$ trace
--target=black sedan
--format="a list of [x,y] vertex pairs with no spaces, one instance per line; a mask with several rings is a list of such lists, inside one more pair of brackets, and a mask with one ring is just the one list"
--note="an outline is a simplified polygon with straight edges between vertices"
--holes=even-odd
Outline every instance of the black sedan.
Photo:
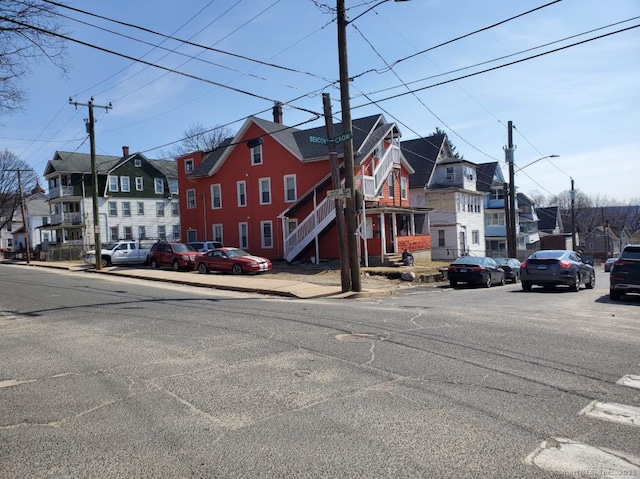
[[495,284],[505,285],[505,273],[501,267],[491,258],[487,257],[480,257],[464,256],[454,261],[448,268],[447,275],[451,286],[454,287],[460,283],[464,283],[482,285],[488,288]]
[[513,258],[493,258],[496,262],[504,271],[506,280],[510,280],[514,283],[518,282],[520,278],[520,267],[521,263],[519,259]]
[[582,284],[588,289],[595,288],[595,272],[593,266],[584,263],[578,254],[570,250],[544,250],[533,253],[521,266],[520,273],[523,291],[530,291],[533,285],[539,285],[549,289],[559,285],[566,285],[573,291],[579,291]]
[[610,299],[615,300],[619,300],[624,295],[628,293],[640,293],[640,244],[625,246],[619,257],[615,261],[611,269],[610,282]]

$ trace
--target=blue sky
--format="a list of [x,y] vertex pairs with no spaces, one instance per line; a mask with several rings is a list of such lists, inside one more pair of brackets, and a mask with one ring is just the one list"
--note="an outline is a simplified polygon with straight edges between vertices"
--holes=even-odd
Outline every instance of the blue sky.
[[[541,160],[515,174],[519,191],[549,195],[569,190],[572,177],[578,190],[594,197],[640,202],[640,178],[637,167],[640,155],[640,27],[613,33],[640,24],[639,0],[488,1],[436,0],[387,1],[347,0],[348,16],[354,20],[347,32],[353,118],[381,113],[398,124],[405,140],[425,136],[440,126],[466,160],[479,163],[504,160],[508,120],[514,121],[515,164],[520,168],[548,154],[560,157]],[[179,139],[190,125],[227,125],[235,133],[249,114],[271,119],[273,100],[284,102],[284,124],[293,125],[314,119],[311,112],[322,112],[321,92],[331,93],[334,116],[339,117],[338,63],[335,15],[322,6],[335,7],[335,0],[206,0],[137,2],[86,0],[67,3],[85,11],[221,50],[215,53],[69,10],[60,10],[63,15],[96,25],[90,26],[65,18],[67,36],[199,78],[178,75],[78,44],[68,44],[71,70],[66,78],[47,62],[32,65],[33,75],[24,79],[29,101],[24,111],[0,118],[0,147],[9,149],[41,174],[56,150],[90,152],[84,122],[88,108],[68,105],[69,96],[84,104],[93,96],[97,105],[114,104],[108,113],[96,108],[96,142],[98,154],[121,155],[123,144],[152,158],[161,158],[162,146]],[[457,78],[607,34],[611,35],[453,82]],[[450,41],[539,7],[543,8],[458,40]],[[100,30],[96,26],[142,40],[147,44]],[[284,68],[279,68],[239,58],[237,54]],[[300,128],[323,125],[322,118]]]

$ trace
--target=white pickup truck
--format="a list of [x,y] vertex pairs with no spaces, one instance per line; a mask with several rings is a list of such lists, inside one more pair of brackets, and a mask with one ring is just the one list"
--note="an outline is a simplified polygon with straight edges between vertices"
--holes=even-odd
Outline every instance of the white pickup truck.
[[[145,264],[148,260],[149,248],[142,248],[138,242],[134,241],[121,241],[109,245],[105,248],[101,250],[100,254],[103,267],[114,265],[137,264]],[[84,257],[84,261],[89,264],[96,264],[96,254],[94,249],[86,252]]]

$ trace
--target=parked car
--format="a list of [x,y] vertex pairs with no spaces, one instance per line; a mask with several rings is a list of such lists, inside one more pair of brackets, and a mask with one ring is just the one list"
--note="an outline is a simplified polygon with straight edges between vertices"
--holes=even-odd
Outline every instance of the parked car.
[[482,285],[488,288],[495,284],[505,285],[505,272],[492,258],[486,257],[479,257],[465,256],[459,258],[450,264],[448,268],[447,275],[450,284],[453,288],[460,283],[464,283]]
[[619,300],[621,296],[630,293],[640,293],[640,244],[628,245],[624,247],[618,258],[614,262],[610,272],[610,300]]
[[253,255],[239,248],[226,248],[218,248],[199,255],[196,259],[197,268],[199,273],[205,274],[211,271],[230,272],[234,274],[251,273],[256,273],[268,271],[272,269],[272,264],[269,259]]
[[530,291],[533,285],[537,285],[550,288],[560,285],[566,285],[573,291],[579,291],[582,283],[589,289],[595,288],[595,272],[593,266],[586,264],[576,252],[569,250],[542,250],[532,254],[521,264],[520,275],[523,291]]
[[615,258],[608,258],[604,264],[604,271],[606,272],[610,272],[614,262],[617,259]]
[[591,266],[593,266],[595,265],[593,256],[585,254],[581,254],[579,255],[580,257],[582,262]]
[[211,249],[222,248],[224,247],[222,243],[218,241],[197,241],[195,242],[189,242],[188,244],[193,247],[196,251],[201,252],[205,252],[211,250]]
[[[121,241],[108,245],[106,248],[102,248],[100,252],[101,262],[101,266],[104,267],[115,265],[134,264],[147,264],[150,249],[145,247],[137,241]],[[94,249],[86,252],[83,259],[86,263],[96,265],[96,250]]]
[[156,269],[162,266],[172,267],[174,271],[187,270],[194,270],[195,258],[199,253],[189,245],[184,243],[170,242],[157,242],[151,248],[149,255],[149,262],[152,268]]
[[510,280],[514,283],[518,282],[520,278],[520,267],[521,261],[515,258],[494,258],[497,264],[504,270],[505,274],[505,279]]

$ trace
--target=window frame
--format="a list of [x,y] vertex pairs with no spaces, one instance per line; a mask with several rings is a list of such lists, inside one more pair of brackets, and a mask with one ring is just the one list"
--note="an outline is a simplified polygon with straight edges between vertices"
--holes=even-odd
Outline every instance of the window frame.
[[130,192],[130,177],[128,176],[120,176],[120,191],[123,192]]
[[144,189],[144,178],[142,177],[135,177],[135,183],[136,191],[143,191]]
[[[258,179],[259,187],[260,201],[260,205],[269,205],[272,203],[271,180],[270,176],[268,177]],[[268,201],[264,201],[264,195],[266,192],[268,195]],[[263,191],[263,184],[266,184],[268,187],[266,191]]]
[[194,169],[194,159],[192,158],[188,158],[190,159],[185,159],[184,167],[185,169],[185,173],[189,173],[193,171]]
[[407,185],[408,187],[407,177],[401,175],[400,180],[400,198],[405,201],[408,197],[408,190]]
[[144,216],[145,212],[144,203],[143,201],[138,201],[137,204],[137,215],[140,216]]
[[217,224],[212,224],[212,241],[218,241],[224,244],[223,237],[223,224],[221,223],[215,223]]
[[113,201],[109,201],[108,204],[108,216],[111,217],[118,217],[117,206],[117,202]]
[[[218,209],[222,209],[222,187],[220,183],[210,185],[211,205],[212,210]],[[216,202],[218,203],[216,206]]]
[[164,202],[156,202],[156,217],[165,217],[165,207]]
[[252,166],[261,165],[263,164],[263,157],[262,144],[260,144],[250,149],[250,153],[251,157],[250,156]]
[[249,249],[249,229],[248,222],[238,222],[239,244],[239,249]]
[[162,178],[154,178],[154,190],[155,194],[164,194],[165,192],[164,183],[164,179]]
[[131,217],[131,203],[127,201],[122,203],[122,207],[123,217]]
[[189,209],[195,209],[197,206],[197,200],[196,189],[187,189],[186,192],[186,208]]
[[[260,222],[260,229],[261,247],[264,249],[274,249],[273,232],[273,221],[269,220],[265,220]],[[265,227],[269,227],[269,243],[267,243],[267,237],[265,234]]]
[[246,183],[245,179],[240,181],[237,181],[236,185],[237,199],[237,203],[238,207],[247,207],[247,192]]
[[119,180],[118,176],[109,175],[108,179],[109,183],[109,192],[118,192],[119,190]]
[[[295,174],[288,175],[284,175],[283,179],[284,193],[284,203],[292,203],[297,201],[297,178]],[[287,184],[291,179],[293,183],[292,188],[289,188]],[[288,197],[291,190],[293,194],[293,198]]]

